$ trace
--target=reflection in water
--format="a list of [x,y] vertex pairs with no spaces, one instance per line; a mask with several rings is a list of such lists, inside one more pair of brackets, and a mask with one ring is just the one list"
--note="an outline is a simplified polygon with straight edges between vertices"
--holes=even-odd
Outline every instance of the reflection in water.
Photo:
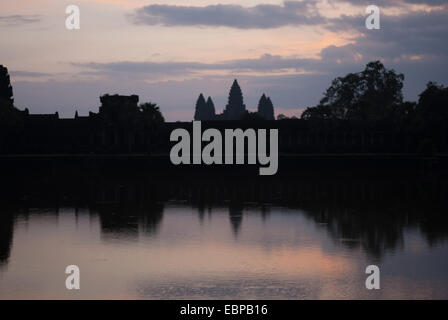
[[137,205],[123,206],[122,204],[102,205],[97,208],[100,219],[101,229],[101,234],[105,239],[109,236],[113,237],[120,236],[137,240],[140,233],[150,236],[156,233],[162,219],[164,206],[163,203],[152,203],[151,205],[135,206]]
[[240,204],[231,203],[229,206],[229,215],[233,233],[237,236],[242,223],[243,215],[243,206]]
[[4,208],[0,215],[0,268],[5,263],[6,263],[10,255],[11,246],[13,235],[13,216],[9,209]]
[[[448,298],[448,277],[445,273],[448,263],[448,219],[445,215],[447,183],[441,177],[419,180],[377,177],[350,179],[345,178],[293,177],[285,179],[255,181],[210,179],[198,177],[185,183],[178,179],[160,181],[156,178],[114,177],[107,176],[66,185],[56,181],[47,181],[45,189],[30,181],[21,195],[3,203],[0,218],[0,298],[272,298],[300,299],[329,298]],[[80,292],[68,292],[63,286],[65,279],[64,268],[71,263],[81,267],[82,283]],[[373,292],[364,289],[365,267],[370,264],[379,264],[382,274],[382,290]]]

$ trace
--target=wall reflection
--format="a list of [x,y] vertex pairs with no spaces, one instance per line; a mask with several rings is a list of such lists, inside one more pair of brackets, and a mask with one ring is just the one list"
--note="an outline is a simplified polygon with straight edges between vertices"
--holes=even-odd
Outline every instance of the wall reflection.
[[10,181],[7,190],[2,190],[3,198],[0,219],[0,263],[6,263],[10,253],[14,227],[14,217],[18,215],[27,216],[30,208],[54,208],[53,212],[56,216],[60,207],[85,207],[100,217],[101,237],[105,240],[119,237],[136,241],[140,235],[156,237],[164,214],[164,208],[167,203],[180,203],[195,210],[201,223],[213,213],[213,208],[225,208],[228,212],[230,226],[236,240],[244,225],[245,212],[249,209],[266,221],[272,207],[288,208],[304,215],[326,231],[337,244],[355,250],[360,248],[368,254],[379,259],[388,251],[399,250],[403,245],[403,233],[406,228],[416,228],[422,233],[430,247],[448,238],[448,217],[446,217],[448,181],[443,175],[409,177],[373,174],[369,176],[335,175],[331,176],[315,174],[266,179],[222,176],[210,178],[206,176],[182,177],[162,177],[152,174],[140,173],[136,175],[105,174],[76,176],[58,175]]
[[11,208],[2,208],[0,216],[0,268],[6,263],[9,257],[12,243],[13,235],[13,212],[11,212]]
[[447,178],[442,174],[417,176],[375,173],[359,175],[340,172],[332,174],[306,173],[265,179],[236,175],[204,175],[164,176],[142,172],[102,172],[69,174],[56,168],[52,175],[21,175],[1,185],[0,226],[0,297],[19,298],[73,297],[60,286],[64,281],[64,267],[76,261],[82,267],[85,286],[81,298],[268,298],[372,298],[364,289],[364,269],[367,264],[380,264],[384,269],[385,282],[392,285],[375,294],[375,298],[447,297],[446,276],[448,242],[447,193]]

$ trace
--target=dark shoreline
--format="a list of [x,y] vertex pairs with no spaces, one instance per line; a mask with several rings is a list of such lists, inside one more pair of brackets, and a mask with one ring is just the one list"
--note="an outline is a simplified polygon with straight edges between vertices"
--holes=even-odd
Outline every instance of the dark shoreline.
[[[50,169],[64,169],[70,171],[100,171],[109,169],[123,171],[140,171],[157,173],[163,175],[179,174],[184,175],[190,172],[212,174],[223,172],[243,174],[249,176],[258,175],[259,164],[253,165],[203,165],[172,165],[168,154],[26,154],[10,154],[8,155],[0,155],[0,172],[5,175],[15,174],[19,171],[30,173]],[[412,154],[345,154],[279,154],[279,167],[278,172],[275,176],[294,173],[305,173],[310,171],[319,172],[329,172],[335,170],[359,173],[365,171],[408,171],[423,172],[428,171],[448,172],[448,154],[438,154],[431,156]]]
[[24,199],[56,199],[56,201],[95,202],[107,200],[117,203],[136,200],[150,202],[159,200],[166,201],[171,199],[220,202],[227,199],[244,202],[293,202],[301,200],[326,201],[330,198],[368,200],[370,194],[375,194],[371,201],[393,198],[393,202],[412,202],[416,199],[415,194],[420,194],[419,198],[424,203],[435,195],[438,201],[445,202],[448,182],[448,155],[440,155],[433,157],[421,157],[414,155],[322,155],[280,156],[278,174],[271,176],[259,176],[259,165],[216,165],[212,166],[200,165],[185,165],[173,166],[166,155],[16,155],[0,156],[0,173],[3,179],[0,188],[0,195],[5,201]]

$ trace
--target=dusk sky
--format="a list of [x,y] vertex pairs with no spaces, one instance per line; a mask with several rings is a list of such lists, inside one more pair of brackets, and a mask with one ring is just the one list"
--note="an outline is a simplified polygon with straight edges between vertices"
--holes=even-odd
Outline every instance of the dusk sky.
[[[388,67],[405,74],[404,95],[406,100],[416,100],[428,81],[432,80],[444,85],[448,85],[448,0],[378,0],[370,1],[356,0],[292,1],[270,0],[202,0],[198,1],[158,0],[94,0],[84,1],[46,0],[2,0],[0,11],[0,63],[8,67],[13,85],[16,106],[21,109],[28,107],[31,113],[53,113],[58,111],[61,117],[73,117],[76,109],[81,116],[98,110],[100,94],[138,94],[141,102],[151,101],[157,103],[168,121],[193,119],[195,101],[200,93],[213,98],[218,113],[225,107],[229,89],[234,78],[238,79],[242,88],[247,108],[254,111],[262,92],[271,97],[277,113],[300,116],[303,109],[316,104],[333,78],[362,70],[369,61],[380,60]],[[365,26],[365,9],[370,3],[381,8],[381,30],[368,30]],[[70,3],[80,7],[81,30],[67,30],[65,9]]]

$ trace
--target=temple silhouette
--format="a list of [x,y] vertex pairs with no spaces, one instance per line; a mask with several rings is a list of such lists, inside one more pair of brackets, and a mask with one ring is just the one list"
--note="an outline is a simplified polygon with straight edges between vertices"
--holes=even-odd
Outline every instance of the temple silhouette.
[[[235,79],[232,85],[229,93],[228,102],[222,114],[216,114],[215,106],[211,97],[208,97],[206,102],[204,96],[201,92],[196,103],[194,119],[199,121],[222,120],[243,120],[249,118],[249,111],[247,110],[245,105],[242,91],[238,83],[237,79]],[[263,94],[258,105],[258,109],[254,114],[261,120],[275,120],[274,113],[274,107],[270,98]]]
[[[291,168],[297,165],[298,158],[307,159],[305,155],[325,156],[329,159],[335,155],[344,155],[354,161],[374,155],[385,159],[391,155],[401,155],[403,159],[426,157],[433,157],[435,163],[445,163],[448,150],[448,112],[446,106],[448,99],[448,88],[430,82],[420,96],[418,103],[404,101],[401,92],[404,76],[386,68],[378,61],[367,64],[365,71],[338,78],[332,84],[319,104],[304,111],[301,119],[281,117],[274,121],[274,106],[269,96],[262,94],[256,113],[246,110],[242,91],[236,78],[231,86],[227,104],[221,114],[217,114],[212,98],[200,94],[196,104],[194,119],[202,121],[202,129],[215,128],[222,131],[226,129],[279,129],[279,156],[282,169],[287,162]],[[20,110],[14,106],[13,92],[7,68],[0,66],[0,155],[52,155],[56,154],[71,155],[121,155],[133,154],[162,157],[165,162],[169,163],[168,155],[173,144],[168,137],[175,128],[183,128],[192,133],[192,122],[166,122],[158,106],[152,102],[140,103],[137,95],[126,96],[114,94],[101,96],[98,112],[89,112],[88,116],[79,116],[77,110],[72,118],[60,118],[58,112],[51,114],[32,114],[28,109]]]

